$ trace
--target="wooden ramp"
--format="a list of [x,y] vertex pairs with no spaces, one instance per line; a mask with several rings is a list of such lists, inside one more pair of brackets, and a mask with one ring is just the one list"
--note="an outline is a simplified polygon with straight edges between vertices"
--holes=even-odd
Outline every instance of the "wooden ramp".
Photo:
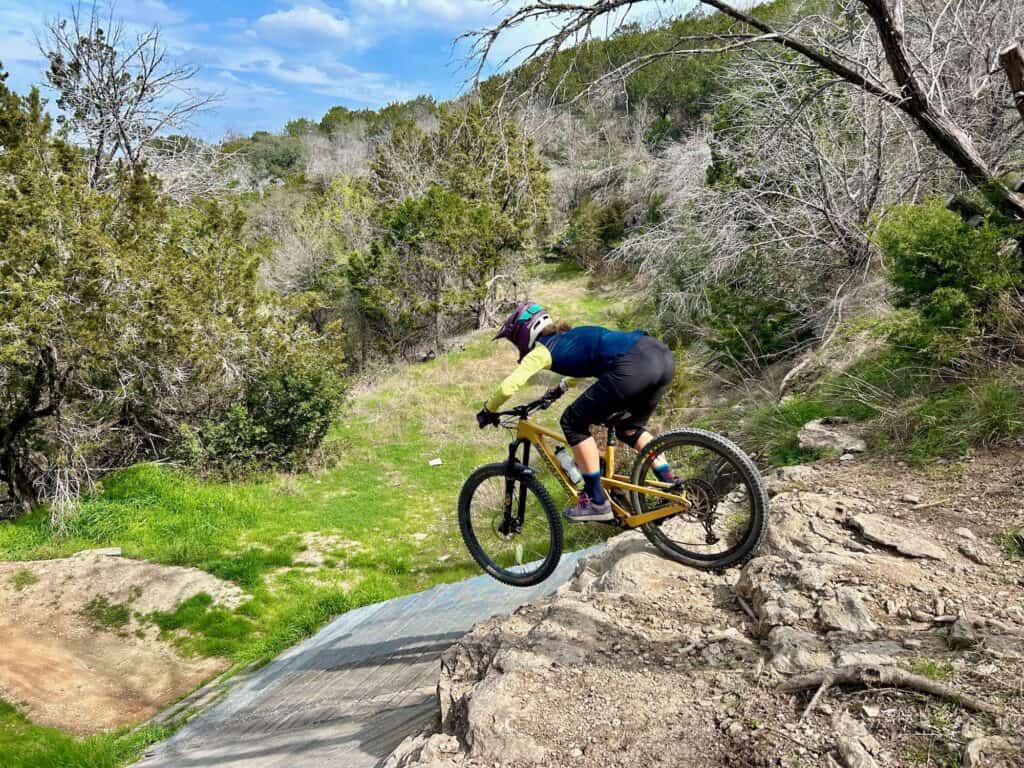
[[527,589],[516,589],[482,576],[363,608],[342,615],[317,634],[239,682],[218,704],[194,717],[172,739],[154,746],[137,766],[141,768],[237,768],[311,768],[318,765],[339,768],[374,768],[405,738],[429,722],[436,712],[435,692],[440,655],[476,623],[552,593],[572,575],[577,559],[593,550],[565,555],[557,571],[543,584]]

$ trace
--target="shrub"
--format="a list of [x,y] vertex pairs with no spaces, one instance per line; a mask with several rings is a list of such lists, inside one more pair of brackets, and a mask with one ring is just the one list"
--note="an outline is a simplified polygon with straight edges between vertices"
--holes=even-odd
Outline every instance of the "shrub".
[[[917,307],[938,322],[948,318],[947,312],[953,304],[969,302],[970,306],[982,311],[989,309],[997,297],[1010,289],[1021,285],[1022,277],[1019,262],[1012,247],[1007,247],[1007,232],[987,221],[975,228],[962,220],[959,215],[946,209],[941,200],[932,200],[923,204],[896,206],[878,228],[878,243],[890,266],[891,279],[899,291],[898,302],[901,307]],[[940,299],[936,302],[934,294],[942,289]]]
[[989,220],[974,228],[945,207],[939,199],[922,204],[896,206],[878,228],[878,244],[889,265],[891,279],[897,290],[897,305],[916,313],[893,334],[893,341],[935,365],[948,366],[977,348],[979,339],[1000,327],[1005,327],[1006,297],[1024,284],[1019,258],[1009,232]]
[[618,198],[602,203],[588,197],[582,201],[572,214],[566,230],[557,249],[563,252],[579,266],[586,269],[597,265],[607,254],[613,248],[621,243],[626,233],[626,203]]
[[344,398],[345,386],[336,361],[321,357],[314,348],[304,353],[294,354],[258,367],[248,376],[241,398],[228,406],[220,418],[208,421],[199,431],[188,428],[183,431],[183,451],[193,463],[229,476],[276,467],[292,469],[302,465],[321,444]]
[[813,336],[813,329],[805,320],[803,312],[785,299],[768,292],[743,284],[728,284],[720,283],[708,289],[706,295],[709,308],[701,322],[710,330],[703,340],[724,364],[736,367],[761,367],[797,350]]

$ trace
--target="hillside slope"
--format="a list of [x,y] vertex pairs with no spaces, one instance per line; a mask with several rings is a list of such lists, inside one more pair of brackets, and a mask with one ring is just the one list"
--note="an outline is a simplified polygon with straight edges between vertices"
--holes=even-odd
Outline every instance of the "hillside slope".
[[[525,766],[825,766],[1018,766],[1024,763],[1024,693],[1024,562],[999,545],[999,532],[1024,520],[1020,450],[982,455],[964,465],[926,474],[884,461],[850,465],[832,462],[779,470],[772,480],[772,528],[766,549],[741,571],[711,576],[659,559],[638,533],[613,538],[606,552],[587,561],[572,583],[555,598],[479,626],[444,656],[438,688],[439,721],[433,730],[405,742],[388,761],[389,768],[453,768],[457,765]],[[817,684],[798,694],[785,689],[799,674],[859,664],[865,672],[891,666],[972,697],[988,712],[918,691],[837,686],[826,691],[809,715],[801,717]]]
[[[315,472],[273,475],[237,482],[202,479],[163,464],[143,464],[106,477],[62,534],[51,529],[45,508],[0,528],[0,718],[0,766],[120,765],[156,734],[129,735],[112,729],[136,724],[217,672],[269,660],[347,610],[480,573],[461,543],[454,506],[462,482],[476,466],[502,457],[507,439],[503,433],[477,430],[473,415],[492,388],[516,363],[512,348],[490,341],[494,331],[481,331],[452,342],[452,351],[426,363],[394,366],[361,383],[328,440],[329,465]],[[533,295],[573,321],[614,324],[618,296],[593,293],[579,271],[544,268],[534,276]],[[587,528],[570,539],[572,549],[592,543],[600,535]],[[558,408],[544,415],[556,424]]]

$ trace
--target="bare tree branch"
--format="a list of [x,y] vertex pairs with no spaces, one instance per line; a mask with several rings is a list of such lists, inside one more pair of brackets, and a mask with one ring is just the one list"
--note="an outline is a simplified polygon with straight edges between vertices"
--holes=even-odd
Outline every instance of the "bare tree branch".
[[[999,35],[1006,31],[1021,32],[1021,10],[1012,0],[950,0],[942,3],[930,0],[845,0],[834,19],[811,14],[796,19],[789,29],[781,29],[725,0],[698,0],[704,6],[740,23],[742,28],[729,34],[752,34],[748,41],[722,38],[723,47],[776,45],[800,55],[803,59],[904,113],[941,153],[951,160],[967,182],[986,193],[1003,211],[1024,219],[1024,198],[1005,187],[991,153],[987,158],[970,126],[960,119],[979,117],[972,107],[991,86],[992,61],[979,68],[979,34]],[[592,4],[532,2],[512,11],[495,26],[469,35],[474,41],[471,52],[477,61],[475,73],[479,78],[500,36],[531,22],[547,21],[553,24],[555,31],[520,51],[541,65],[538,78],[543,78],[558,52],[567,45],[585,39],[600,19],[627,12],[639,3],[628,0],[604,0]],[[649,56],[706,54],[709,48],[681,45]],[[869,31],[871,44],[852,57],[847,49],[850,36],[865,36]],[[641,56],[622,67],[624,74],[648,57]],[[1001,115],[988,114],[989,121],[1002,121]],[[994,158],[998,161],[1008,156],[1003,152]]]
[[59,118],[76,138],[90,149],[90,184],[95,187],[105,184],[114,163],[121,159],[133,168],[143,163],[146,146],[166,131],[186,129],[198,114],[212,106],[220,97],[216,94],[202,94],[188,86],[199,70],[193,65],[170,63],[157,26],[139,33],[130,40],[123,23],[115,19],[112,11],[104,18],[96,3],[84,11],[81,2],[73,5],[67,18],[58,18],[48,22],[44,36],[36,42],[49,63],[47,84],[58,93],[57,106],[65,113]]

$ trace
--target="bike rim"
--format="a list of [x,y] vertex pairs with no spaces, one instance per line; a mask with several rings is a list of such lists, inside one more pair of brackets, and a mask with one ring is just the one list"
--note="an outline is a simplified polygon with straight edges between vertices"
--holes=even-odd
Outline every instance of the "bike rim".
[[[469,523],[478,548],[493,569],[508,576],[519,578],[538,572],[554,553],[554,536],[549,519],[540,500],[523,481],[515,481],[512,486],[512,521],[506,518],[505,506],[506,478],[502,475],[485,478],[473,493],[469,508]],[[526,497],[525,513],[520,523],[518,516],[522,494]]]
[[[756,504],[758,489],[755,482],[738,460],[722,454],[710,447],[693,442],[668,443],[658,456],[666,458],[676,483],[681,483],[691,506],[690,511],[654,522],[648,530],[666,546],[682,555],[698,560],[716,561],[726,557],[742,548],[750,536],[755,535]],[[636,485],[663,487],[654,472],[655,456],[645,455]],[[642,512],[652,511],[664,503],[655,497],[634,493],[634,505]]]

